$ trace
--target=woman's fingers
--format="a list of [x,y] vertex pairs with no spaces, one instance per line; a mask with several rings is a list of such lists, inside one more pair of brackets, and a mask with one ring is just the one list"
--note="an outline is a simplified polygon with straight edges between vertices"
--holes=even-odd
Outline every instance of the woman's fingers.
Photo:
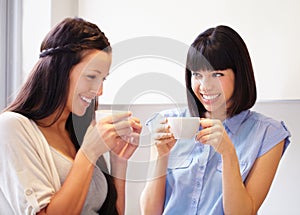
[[102,127],[106,125],[113,125],[114,128],[118,136],[128,135],[133,131],[139,133],[141,133],[142,129],[142,126],[139,119],[135,117],[127,118],[132,114],[129,112],[127,113],[115,114],[111,116],[104,118],[98,123],[102,125],[99,127]]
[[142,126],[139,119],[137,118],[132,118],[131,121],[131,127],[132,127],[134,132],[139,133],[141,133],[142,129]]
[[176,141],[172,133],[170,133],[170,127],[167,123],[167,118],[164,117],[159,119],[152,125],[151,129],[151,136],[152,142],[156,147],[158,154],[158,156],[164,156],[169,153],[172,148],[176,142]]
[[206,128],[211,127],[215,124],[217,120],[214,120],[205,118],[201,118],[200,121],[200,125],[201,123],[202,128]]
[[176,141],[174,137],[169,137],[171,138],[160,139],[154,140],[154,143],[157,149],[158,155],[160,157],[167,155],[173,147],[175,145]]
[[121,136],[120,137],[121,140],[127,143],[130,143],[137,146],[139,145],[140,134],[138,133],[132,132],[134,133],[131,133],[128,137],[127,135]]
[[155,128],[154,132],[158,133],[162,133],[170,130],[168,129],[170,128],[168,124],[161,124],[159,125]]
[[136,117],[131,117],[131,121],[132,119],[135,123],[140,124],[140,119]]
[[138,146],[140,142],[140,134],[135,132],[134,132],[129,136],[130,140],[129,138],[129,143],[133,144],[134,145]]
[[123,147],[123,148],[119,154],[119,156],[124,158],[126,159],[130,158],[137,148],[137,145],[132,144],[128,143]]
[[138,147],[139,139],[139,134],[135,133],[136,134],[132,134],[132,136],[128,137],[129,136],[120,137],[120,138],[116,145],[112,150],[118,157],[122,157],[127,159],[131,157],[131,156],[137,148]]
[[171,133],[154,133],[153,135],[153,139],[156,140],[162,140],[167,139],[173,137],[173,134]]
[[175,143],[176,141],[177,140],[172,137],[171,137],[169,138],[154,140],[154,144],[160,146],[168,145],[169,146],[173,146]]
[[117,136],[121,136],[128,135],[133,132],[133,128],[131,127],[131,123],[128,121],[123,121],[119,122],[115,124],[114,123],[114,128],[117,134]]
[[221,121],[220,120],[206,119],[201,119],[201,123],[202,129],[198,132],[195,139],[204,144],[211,145],[215,150],[221,154],[222,154],[225,149],[226,151],[227,143],[231,141],[230,140]]
[[222,121],[217,120],[207,119],[201,119],[200,123],[202,128],[202,129],[198,132],[197,137],[199,137],[213,133],[218,132],[222,132],[223,130],[223,126],[221,122]]
[[113,114],[110,116],[105,117],[100,120],[103,123],[115,124],[116,123],[123,120],[128,120],[129,117],[131,117],[132,113],[128,111],[129,112],[119,113]]

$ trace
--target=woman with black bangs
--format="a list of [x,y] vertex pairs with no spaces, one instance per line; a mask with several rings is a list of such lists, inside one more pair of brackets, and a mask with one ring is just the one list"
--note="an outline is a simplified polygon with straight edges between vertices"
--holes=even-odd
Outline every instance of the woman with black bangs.
[[[147,123],[153,135],[153,141],[156,146],[157,156],[154,179],[147,183],[141,197],[141,205],[143,213],[151,215],[160,214],[170,215],[177,214],[201,214],[210,215],[233,214],[239,215],[256,214],[263,202],[269,190],[278,167],[279,162],[289,143],[290,134],[283,122],[276,121],[259,113],[250,110],[256,102],[256,87],[251,60],[246,45],[238,33],[228,26],[218,26],[209,29],[199,35],[192,44],[188,52],[186,68],[186,83],[188,108],[184,110],[165,110],[153,116]],[[180,139],[176,140],[171,133],[166,118],[176,116],[200,116],[199,130],[193,139],[184,140]]]
[[[0,214],[13,214],[17,215],[42,214],[67,215],[81,214],[85,215],[102,214],[114,215],[125,213],[125,189],[127,162],[138,146],[141,127],[139,119],[132,117],[130,112],[109,116],[96,123],[93,119],[98,102],[98,96],[102,96],[103,88],[103,82],[109,73],[111,62],[112,52],[110,44],[103,32],[94,24],[79,18],[66,18],[52,29],[42,42],[40,57],[36,65],[15,99],[0,115]],[[110,152],[111,176],[108,171],[102,155],[106,152]]]

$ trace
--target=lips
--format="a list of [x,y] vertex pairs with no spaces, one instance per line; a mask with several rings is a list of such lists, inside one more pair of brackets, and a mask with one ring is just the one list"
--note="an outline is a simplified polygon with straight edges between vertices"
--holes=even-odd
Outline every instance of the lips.
[[218,97],[222,94],[201,94],[202,97],[204,102],[209,103],[213,102],[218,99]]
[[81,99],[85,102],[89,104],[92,102],[92,98],[89,98],[84,96],[80,96]]

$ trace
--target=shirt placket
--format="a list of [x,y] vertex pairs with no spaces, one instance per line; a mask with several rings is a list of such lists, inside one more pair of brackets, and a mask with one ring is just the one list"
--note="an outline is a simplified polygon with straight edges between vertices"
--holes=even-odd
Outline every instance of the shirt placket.
[[198,214],[198,207],[202,192],[204,181],[205,171],[206,169],[209,156],[209,151],[210,147],[206,145],[204,145],[200,143],[195,143],[198,145],[195,151],[194,152],[196,153],[195,157],[197,157],[197,165],[196,163],[194,170],[193,168],[195,179],[194,177],[193,184],[193,188],[194,186],[191,202],[190,214]]

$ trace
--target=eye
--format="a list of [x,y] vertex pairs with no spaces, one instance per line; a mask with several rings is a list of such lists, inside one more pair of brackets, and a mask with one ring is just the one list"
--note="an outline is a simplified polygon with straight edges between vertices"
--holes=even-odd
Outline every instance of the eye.
[[201,78],[203,76],[201,74],[197,72],[193,72],[192,75],[194,78]]
[[216,77],[221,77],[225,75],[222,73],[213,73],[213,75],[211,76]]
[[87,78],[93,80],[97,77],[94,75],[87,75]]

